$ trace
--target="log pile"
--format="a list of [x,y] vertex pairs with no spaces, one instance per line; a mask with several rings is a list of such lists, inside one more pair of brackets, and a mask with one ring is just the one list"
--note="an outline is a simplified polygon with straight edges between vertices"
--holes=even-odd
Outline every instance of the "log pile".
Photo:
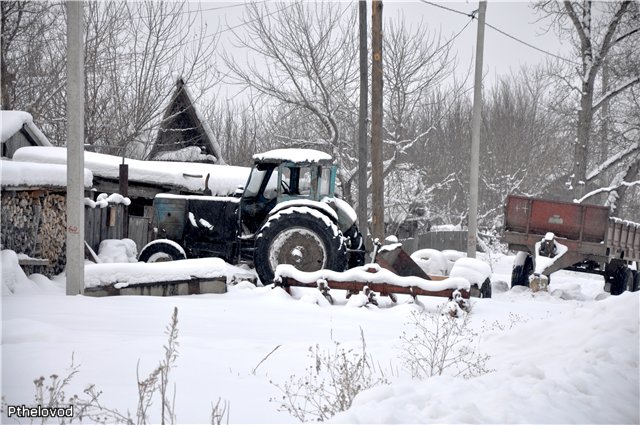
[[51,275],[60,273],[64,268],[66,261],[65,231],[66,201],[64,195],[53,193],[46,191],[33,190],[31,191],[3,191],[1,201],[1,240],[2,248],[25,254],[33,258],[43,258],[49,260],[49,266],[25,266],[25,274],[36,272]]

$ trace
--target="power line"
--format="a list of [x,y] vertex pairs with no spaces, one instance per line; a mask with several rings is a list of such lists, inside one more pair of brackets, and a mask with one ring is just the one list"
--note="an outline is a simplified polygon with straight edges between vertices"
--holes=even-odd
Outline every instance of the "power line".
[[[487,26],[501,34],[510,38],[513,40],[547,55],[551,56],[572,64],[577,64],[576,62],[566,58],[537,47],[514,36],[509,34],[502,30],[487,22],[485,22],[486,26]],[[425,0],[421,0],[423,3],[449,11],[458,14],[469,17],[473,20],[476,16],[475,15],[475,11],[471,13],[467,13]]]
[[503,31],[487,22],[485,22],[486,26],[487,26],[496,31],[524,45],[543,53],[569,63],[573,64],[578,65],[578,63],[566,58],[544,50],[524,41],[517,38]]
[[421,0],[423,3],[443,9],[452,12],[472,18],[472,19],[475,18],[475,14],[470,14],[454,9],[435,3],[425,0]]
[[[211,7],[213,8],[200,9],[188,10],[176,12],[171,12],[171,16],[180,15],[204,12],[211,11],[227,9],[244,6],[247,5],[244,3],[239,3],[235,4],[223,6]],[[134,19],[149,19],[155,17],[150,15],[145,16],[135,16]]]

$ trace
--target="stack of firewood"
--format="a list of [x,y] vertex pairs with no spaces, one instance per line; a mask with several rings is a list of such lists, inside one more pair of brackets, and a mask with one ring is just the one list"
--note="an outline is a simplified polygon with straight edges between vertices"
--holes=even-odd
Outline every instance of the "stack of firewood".
[[10,192],[2,192],[1,207],[1,243],[3,249],[10,249],[18,253],[22,253],[34,258],[48,259],[50,266],[32,270],[51,275],[59,273],[64,269],[65,260],[65,234],[66,200],[63,195],[37,191],[28,191]]
[[56,274],[62,271],[66,263],[66,197],[56,194],[50,194],[42,198],[42,211],[40,217],[40,224],[37,236],[38,257],[49,259],[50,263],[49,267],[52,273]]
[[27,192],[3,193],[1,202],[2,206],[2,230],[1,235],[3,248],[12,250],[33,256],[35,247],[35,236],[39,223],[35,220],[36,210],[40,210],[40,201],[39,197],[33,197]]

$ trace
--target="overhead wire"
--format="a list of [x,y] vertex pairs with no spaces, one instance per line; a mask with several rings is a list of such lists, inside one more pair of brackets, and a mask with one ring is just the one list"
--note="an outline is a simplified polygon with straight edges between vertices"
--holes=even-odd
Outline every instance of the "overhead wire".
[[[175,16],[176,15],[181,15],[195,13],[227,9],[244,6],[247,4],[245,3],[237,3],[232,5],[220,6],[203,9],[192,9],[181,11],[176,12],[172,12],[171,15]],[[135,19],[149,19],[154,16],[146,15],[148,16],[136,16]],[[265,1],[267,0],[262,0]]]
[[[514,36],[508,33],[485,21],[485,25],[503,35],[528,47],[536,50],[547,55],[551,56],[566,62],[577,65],[577,62],[545,50],[533,45]],[[447,11],[465,16],[470,17],[472,20],[476,18],[476,11],[468,13],[458,10],[436,3],[426,0],[421,0],[421,2]]]

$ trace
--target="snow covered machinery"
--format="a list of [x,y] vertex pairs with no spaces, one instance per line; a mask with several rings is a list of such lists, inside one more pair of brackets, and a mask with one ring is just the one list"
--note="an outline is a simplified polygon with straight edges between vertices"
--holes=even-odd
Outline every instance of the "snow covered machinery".
[[335,184],[337,168],[330,155],[318,151],[305,149],[280,149],[254,155],[254,165],[244,188],[239,188],[232,197],[160,194],[154,198],[154,227],[157,239],[146,245],[139,254],[139,260],[149,262],[216,256],[234,265],[242,261],[253,263],[260,279],[265,286],[273,281],[275,270],[279,264],[289,264],[302,271],[311,272],[322,269],[340,271],[363,264],[365,255],[362,236],[356,225],[356,213],[348,204],[335,196]]
[[610,217],[608,207],[556,201],[510,195],[506,202],[503,241],[509,244],[509,248],[518,251],[512,273],[511,286],[523,285],[529,286],[534,290],[545,289],[549,283],[551,273],[563,269],[603,275],[605,279],[605,289],[613,295],[618,295],[626,290],[635,291],[639,290],[640,274],[637,269],[640,264],[640,224]]

